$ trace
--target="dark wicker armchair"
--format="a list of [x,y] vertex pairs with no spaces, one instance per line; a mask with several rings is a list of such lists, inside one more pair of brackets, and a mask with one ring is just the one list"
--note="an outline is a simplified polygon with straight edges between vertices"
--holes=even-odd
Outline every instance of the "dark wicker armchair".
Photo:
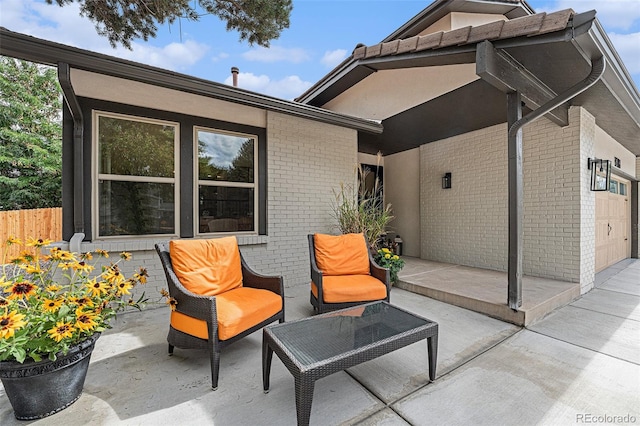
[[[374,260],[369,250],[363,234],[348,234],[340,236],[330,236],[322,234],[308,234],[310,256],[311,282],[310,302],[318,313],[345,308],[377,300],[390,300],[390,273],[388,269],[379,266]],[[319,261],[315,237],[316,235],[323,241],[333,241],[328,246],[319,249],[324,252]],[[333,258],[337,261],[338,265],[329,264]],[[354,266],[352,260],[357,258],[358,265]]]
[[[245,300],[248,294],[255,302],[245,310],[246,319],[241,319],[242,325],[233,324],[236,334],[220,339],[219,332],[222,325],[218,320],[227,297],[229,292],[211,296],[195,294],[187,289],[177,276],[172,263],[169,242],[156,244],[156,248],[165,272],[170,296],[177,302],[173,311],[167,340],[169,344],[169,355],[173,353],[174,347],[185,349],[207,349],[210,355],[212,387],[215,391],[218,386],[220,351],[227,346],[275,321],[284,322],[284,289],[282,277],[260,275],[250,270],[240,252],[243,294],[238,300]],[[273,314],[275,299],[264,290],[275,293],[279,298],[280,310]],[[268,312],[260,312],[262,305],[266,299],[270,299],[271,303]],[[260,289],[255,292],[246,289]]]

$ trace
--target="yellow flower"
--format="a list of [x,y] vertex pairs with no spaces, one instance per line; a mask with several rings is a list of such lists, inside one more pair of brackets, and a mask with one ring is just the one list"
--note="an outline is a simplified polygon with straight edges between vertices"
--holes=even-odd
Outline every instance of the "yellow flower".
[[27,324],[23,320],[26,315],[15,313],[17,312],[6,312],[0,315],[0,339],[6,339],[10,338],[14,335],[15,331],[21,328]]
[[16,237],[14,236],[9,236],[5,243],[8,245],[22,245],[22,241]]
[[26,246],[32,246],[38,248],[51,244],[54,241],[47,239],[37,239],[29,238],[28,237]]
[[82,308],[78,308],[76,311],[76,320],[75,327],[82,331],[89,331],[93,329],[99,325],[95,321],[96,317],[96,313],[86,312],[82,311]]
[[130,294],[130,290],[134,287],[133,283],[129,280],[125,280],[117,284],[117,289],[118,287],[117,294],[119,296],[121,296],[125,294]]
[[42,273],[42,270],[39,263],[34,263],[36,264],[30,264],[25,267],[25,269],[26,273],[31,274],[38,274]]
[[93,279],[88,281],[86,285],[89,289],[91,292],[91,296],[94,297],[98,297],[108,292],[107,282],[103,281],[99,281],[98,282],[96,278]]
[[169,297],[166,302],[170,307],[171,311],[175,311],[178,303],[175,298]]
[[117,266],[112,266],[112,267],[106,270],[103,274],[103,278],[111,283],[116,285],[118,284],[125,279],[124,275],[120,272]]
[[49,260],[58,261],[73,261],[75,260],[75,256],[71,252],[64,250],[63,250],[58,247],[53,247],[50,251],[50,252],[49,256],[45,257]]
[[395,255],[391,258],[394,260],[398,260],[399,258],[399,256],[397,255]]
[[71,324],[63,321],[59,321],[54,328],[47,331],[51,338],[58,342],[65,338],[69,338],[73,336],[73,328]]
[[9,301],[6,299],[2,297],[0,297],[0,308],[5,307],[9,305]]
[[94,268],[93,266],[89,264],[84,261],[83,261],[72,263],[71,266],[75,271],[79,271],[87,273],[92,271]]
[[141,267],[139,273],[134,274],[134,279],[138,280],[141,284],[145,284],[147,280],[148,274],[148,272],[146,268]]
[[88,252],[81,255],[81,259],[86,260],[92,260],[93,258],[93,256],[91,252]]
[[53,293],[57,292],[61,290],[61,286],[57,284],[49,284],[45,289],[45,291]]
[[387,248],[382,248],[382,250],[381,248],[382,252],[387,253],[391,253],[391,251]]
[[126,261],[129,261],[131,258],[132,257],[130,253],[126,252],[121,252],[120,255],[121,258]]
[[93,307],[94,305],[93,301],[88,297],[73,297],[75,298],[71,298],[70,302],[79,306],[80,307],[86,306],[89,307]]
[[54,299],[56,300],[49,299],[45,299],[42,305],[42,309],[46,312],[50,312],[53,313],[57,312],[60,308],[64,300],[60,299]]
[[166,298],[170,297],[170,296],[169,292],[165,289],[161,289],[160,292],[161,296]]
[[109,258],[109,254],[108,251],[100,249],[96,249],[95,252],[100,256],[105,258]]
[[6,291],[11,294],[7,298],[13,300],[18,299],[28,298],[36,294],[37,287],[33,284],[27,281],[24,281],[15,283],[9,287]]
[[391,254],[387,253],[384,255],[385,260],[386,259],[390,259],[391,258]]

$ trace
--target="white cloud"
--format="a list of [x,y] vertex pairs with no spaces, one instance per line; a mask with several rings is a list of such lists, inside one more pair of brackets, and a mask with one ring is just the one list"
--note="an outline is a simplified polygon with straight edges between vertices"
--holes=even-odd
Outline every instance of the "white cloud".
[[206,53],[208,49],[207,45],[190,40],[180,43],[171,43],[164,46],[153,46],[147,43],[132,42],[132,51],[122,47],[112,48],[106,38],[97,34],[94,24],[89,20],[80,16],[79,6],[75,3],[61,7],[31,0],[2,0],[1,5],[0,25],[14,31],[40,38],[101,53],[172,70],[185,70],[200,60]]
[[595,9],[597,12],[597,17],[608,30],[616,29],[625,30],[629,30],[635,21],[640,19],[640,5],[638,0],[558,0],[555,6],[550,10],[558,10],[571,8],[577,12],[583,12]]
[[171,70],[183,71],[195,64],[206,54],[209,46],[190,40],[180,43],[171,43],[162,47],[154,46],[132,42],[132,50],[125,49],[120,47],[115,50],[110,48],[100,49],[98,52],[154,66]]
[[[240,72],[238,76],[238,86],[241,88],[283,99],[291,100],[302,93],[312,85],[312,82],[304,81],[295,75],[285,77],[280,80],[273,80],[266,75],[256,75],[252,73],[244,73]],[[224,83],[228,85],[232,85],[232,77],[230,76],[225,79]]]
[[211,61],[215,63],[228,58],[231,56],[228,53],[222,52],[218,54],[211,57]]
[[332,51],[326,51],[324,55],[321,60],[322,64],[329,68],[333,68],[342,62],[347,56],[347,50],[343,49],[337,49]]
[[610,33],[608,34],[616,50],[619,54],[627,69],[632,74],[640,74],[640,32],[637,33],[623,34]]
[[278,62],[283,61],[295,63],[299,63],[310,60],[309,54],[303,48],[286,48],[279,46],[273,46],[273,45],[268,48],[260,47],[250,50],[242,54],[243,58],[249,61],[268,62]]

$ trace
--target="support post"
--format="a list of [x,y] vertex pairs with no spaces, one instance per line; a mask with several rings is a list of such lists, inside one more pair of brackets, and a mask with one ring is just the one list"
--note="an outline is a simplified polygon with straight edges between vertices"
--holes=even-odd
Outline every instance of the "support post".
[[[522,160],[523,144],[522,129],[518,128],[517,132],[508,132],[508,219],[509,227],[508,250],[508,304],[511,309],[517,310],[522,304],[522,286],[523,230],[522,226],[523,208],[523,166]],[[521,96],[519,92],[509,92],[507,96],[507,108],[508,128],[511,129],[514,124],[522,118],[522,109]]]

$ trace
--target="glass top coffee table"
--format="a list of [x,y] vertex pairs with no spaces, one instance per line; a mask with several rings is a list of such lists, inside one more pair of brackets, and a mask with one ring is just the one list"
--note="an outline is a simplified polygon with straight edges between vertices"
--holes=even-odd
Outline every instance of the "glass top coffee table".
[[392,305],[384,301],[380,301],[306,318],[269,327],[263,329],[263,352],[262,356],[263,386],[266,394],[269,389],[269,379],[273,352],[274,351],[294,377],[298,425],[309,425],[310,415],[315,381],[321,378],[383,355],[423,339],[427,339],[429,377],[432,382],[435,378],[437,355],[438,324]]

